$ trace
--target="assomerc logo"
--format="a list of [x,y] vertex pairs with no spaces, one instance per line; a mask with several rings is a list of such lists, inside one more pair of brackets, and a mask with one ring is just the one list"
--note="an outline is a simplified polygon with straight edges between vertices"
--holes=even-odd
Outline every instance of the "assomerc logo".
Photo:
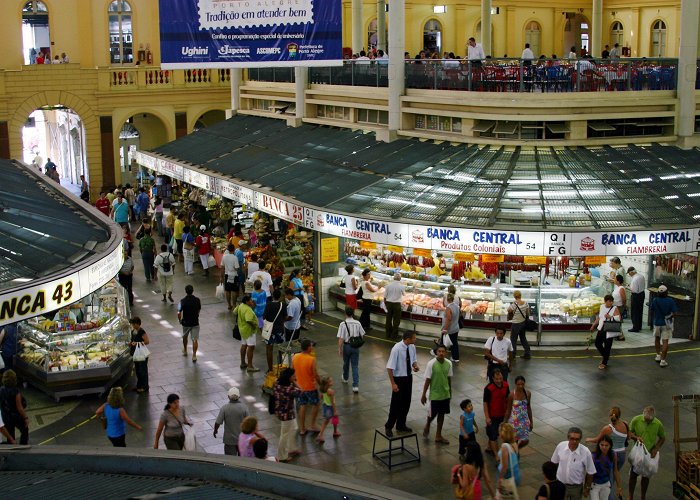
[[220,56],[234,55],[238,55],[243,54],[247,55],[250,53],[250,49],[246,47],[237,47],[228,45],[224,45],[219,48],[218,52]]
[[204,56],[208,55],[208,51],[209,51],[208,47],[183,47],[181,52],[183,56],[191,57],[198,56]]
[[275,54],[279,54],[281,53],[281,49],[277,47],[264,47],[262,48],[258,48],[257,50],[257,54],[270,54],[268,55]]

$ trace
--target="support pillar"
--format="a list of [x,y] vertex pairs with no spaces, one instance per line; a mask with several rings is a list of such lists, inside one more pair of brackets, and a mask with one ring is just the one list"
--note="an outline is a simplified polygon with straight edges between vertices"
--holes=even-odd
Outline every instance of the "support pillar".
[[353,53],[358,53],[364,48],[363,35],[363,14],[362,12],[363,4],[362,0],[352,0],[352,49]]
[[228,119],[237,114],[240,108],[240,88],[242,80],[242,68],[231,68],[230,72],[231,92],[231,108],[226,111],[226,118]]
[[589,50],[589,54],[596,58],[601,57],[602,49],[602,34],[603,0],[593,0],[592,11],[592,17],[591,38]]
[[386,0],[377,0],[377,49],[382,51],[387,52],[386,27]]
[[377,140],[390,142],[396,139],[398,130],[402,128],[401,97],[405,91],[405,62],[404,57],[405,21],[404,16],[405,0],[391,0],[389,16],[389,29],[388,52],[389,56],[388,75],[389,104],[388,119],[388,130],[377,131]]
[[490,55],[493,56],[491,42],[492,38],[491,21],[491,16],[492,0],[481,0],[481,43],[486,56]]
[[289,117],[287,120],[287,126],[297,127],[301,126],[306,113],[305,112],[305,91],[308,86],[308,67],[294,67],[295,79],[295,105],[296,111],[294,117]]
[[691,139],[694,135],[695,127],[696,101],[695,97],[696,75],[696,68],[698,53],[698,24],[700,20],[700,5],[697,0],[682,0],[681,7],[681,21],[677,87],[678,107],[678,127],[677,132],[679,147],[691,147]]

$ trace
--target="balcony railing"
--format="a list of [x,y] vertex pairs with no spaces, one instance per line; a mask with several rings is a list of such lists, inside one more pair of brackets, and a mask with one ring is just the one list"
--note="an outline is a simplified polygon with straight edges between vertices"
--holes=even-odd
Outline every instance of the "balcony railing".
[[[573,92],[675,90],[677,86],[677,59],[558,60],[554,59],[540,59],[529,63],[516,59],[489,59],[478,63],[459,60],[406,60],[405,77],[406,88],[441,90],[498,92]],[[343,66],[309,67],[309,83],[313,84],[388,87],[388,65],[383,61],[344,61]],[[274,82],[294,82],[294,74],[291,68],[248,69],[248,80]],[[698,88],[700,88],[700,69],[698,75]]]
[[128,68],[99,68],[100,88],[107,87],[110,91],[130,90],[159,89],[196,88],[230,87],[230,69],[198,69],[176,70],[165,70],[158,67],[130,67]]

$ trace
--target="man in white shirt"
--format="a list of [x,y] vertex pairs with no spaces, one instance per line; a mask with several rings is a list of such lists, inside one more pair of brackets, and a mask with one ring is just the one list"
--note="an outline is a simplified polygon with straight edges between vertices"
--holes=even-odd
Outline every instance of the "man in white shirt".
[[617,59],[620,57],[619,48],[619,44],[617,43],[615,43],[609,54],[610,59]]
[[389,59],[388,55],[382,50],[380,48],[377,52],[377,56],[376,60],[377,64],[383,64],[385,65],[389,63]]
[[270,273],[266,269],[266,264],[264,260],[258,261],[259,269],[250,274],[248,279],[251,283],[255,283],[256,280],[260,280],[262,284],[262,288],[265,292],[268,301],[271,300],[273,289],[273,284],[272,279]]
[[509,373],[513,355],[513,349],[511,341],[505,337],[505,328],[498,325],[495,329],[495,335],[489,338],[484,345],[485,351],[485,357],[488,361],[487,372],[488,379],[492,381],[493,372],[497,367],[501,372],[506,382]]
[[627,331],[631,332],[640,332],[642,328],[643,318],[642,320],[645,296],[645,291],[646,285],[644,276],[638,273],[634,267],[629,267],[626,272],[630,277],[630,281],[629,288],[631,292],[631,309],[630,313],[632,325],[632,328]]
[[238,276],[240,264],[238,258],[235,254],[236,249],[234,244],[229,243],[228,247],[223,256],[222,261],[222,265],[224,268],[224,285],[225,297],[227,302],[228,310],[232,310],[235,306],[237,302],[239,289],[239,281]]
[[534,54],[530,48],[530,44],[526,42],[524,50],[522,52],[521,58],[525,64],[531,64],[534,59],[535,59],[535,55]]
[[596,471],[590,450],[585,446],[581,446],[582,430],[576,427],[571,427],[567,434],[568,440],[559,443],[555,449],[551,459],[552,462],[558,464],[558,466],[556,478],[566,486],[566,494],[565,499],[570,500],[583,498],[583,494],[588,497],[590,490],[592,478]]
[[359,56],[356,60],[355,64],[359,64],[368,65],[370,64],[370,58],[369,58],[364,50],[361,50]]
[[467,57],[468,61],[472,63],[472,66],[480,66],[482,61],[482,60],[486,58],[481,44],[476,42],[475,38],[471,37],[468,41],[467,49],[468,53]]
[[406,287],[401,282],[401,275],[400,271],[395,271],[393,281],[386,285],[385,289],[384,302],[387,310],[385,322],[385,333],[387,339],[398,339],[399,333],[399,326],[401,319],[401,301]]
[[386,366],[392,389],[392,394],[388,418],[385,424],[385,434],[389,437],[393,436],[393,428],[395,424],[397,432],[413,432],[410,428],[406,426],[406,419],[410,408],[412,393],[412,372],[418,372],[419,368],[416,358],[416,350],[415,343],[416,335],[414,331],[404,333],[403,340],[395,344],[391,351],[389,359]]
[[173,255],[169,250],[167,244],[161,244],[161,253],[157,255],[154,261],[154,267],[157,269],[159,285],[163,296],[162,302],[166,302],[166,294],[171,303],[174,302],[172,295],[174,268],[176,261]]
[[357,337],[363,337],[365,332],[360,322],[353,318],[354,310],[351,306],[345,306],[345,320],[339,325],[337,334],[338,342],[338,354],[343,358],[342,383],[348,383],[350,366],[352,366],[353,383],[352,387],[353,393],[359,393],[359,359],[360,349],[350,345],[350,338]]

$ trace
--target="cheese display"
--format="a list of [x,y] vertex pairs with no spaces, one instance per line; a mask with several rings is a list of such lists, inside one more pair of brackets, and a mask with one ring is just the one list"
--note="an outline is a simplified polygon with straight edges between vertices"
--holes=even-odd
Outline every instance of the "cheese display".
[[128,344],[130,336],[127,302],[124,289],[113,280],[102,288],[79,302],[62,308],[50,314],[33,318],[19,324],[19,347],[17,355],[20,369],[23,363],[32,368],[51,373],[107,367],[116,359],[128,353]]

